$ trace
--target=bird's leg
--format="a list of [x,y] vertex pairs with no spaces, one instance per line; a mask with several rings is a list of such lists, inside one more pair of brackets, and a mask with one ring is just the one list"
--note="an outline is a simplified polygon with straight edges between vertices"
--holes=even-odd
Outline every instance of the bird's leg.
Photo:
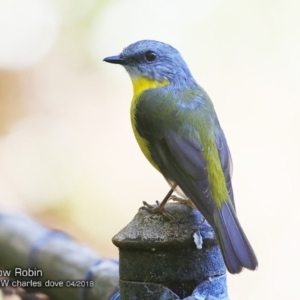
[[178,196],[174,195],[171,195],[169,199],[170,200],[178,202],[178,203],[186,205],[192,208],[195,208],[194,204],[192,202],[189,198],[182,198]]
[[170,220],[176,223],[178,223],[177,222],[173,216],[168,212],[166,210],[164,206],[165,206],[167,202],[170,198],[176,186],[176,185],[173,187],[172,187],[165,197],[162,202],[156,201],[157,205],[158,206],[154,206],[149,204],[145,201],[143,201],[144,208],[149,211],[155,213],[159,213],[165,216]]
[[143,205],[150,211],[157,213],[163,213],[165,210],[164,206],[165,206],[167,202],[170,198],[174,190],[175,189],[171,188],[167,195],[165,197],[162,202],[156,201],[157,205],[158,206],[154,206],[149,204],[145,201],[143,201]]

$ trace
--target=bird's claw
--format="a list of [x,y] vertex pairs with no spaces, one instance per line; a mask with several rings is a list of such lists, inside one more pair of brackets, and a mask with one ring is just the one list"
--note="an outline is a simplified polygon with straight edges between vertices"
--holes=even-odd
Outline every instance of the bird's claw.
[[153,213],[154,214],[160,214],[164,216],[170,220],[172,222],[177,224],[178,226],[178,223],[174,216],[167,211],[164,206],[161,206],[159,201],[157,199],[156,204],[157,205],[151,205],[149,204],[145,201],[143,201],[144,209],[148,211]]

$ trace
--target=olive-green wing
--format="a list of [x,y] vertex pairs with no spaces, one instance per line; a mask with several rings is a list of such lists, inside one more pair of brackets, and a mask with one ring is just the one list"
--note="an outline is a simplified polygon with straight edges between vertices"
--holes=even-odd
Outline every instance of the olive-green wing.
[[212,198],[210,181],[204,151],[206,145],[203,144],[199,128],[206,125],[210,133],[215,141],[214,145],[217,149],[218,157],[215,158],[221,163],[225,178],[228,191],[233,200],[230,175],[231,163],[230,154],[224,134],[220,127],[216,116],[212,106],[212,111],[207,112],[204,120],[200,119],[203,114],[203,110],[207,109],[207,104],[206,102],[210,100],[200,96],[194,98],[187,103],[183,100],[177,99],[170,99],[169,94],[159,93],[152,91],[142,95],[136,110],[136,118],[137,130],[141,136],[147,141],[149,151],[153,160],[161,172],[168,181],[177,183],[186,196],[191,199],[207,220],[213,223],[212,216],[215,208],[215,204]]

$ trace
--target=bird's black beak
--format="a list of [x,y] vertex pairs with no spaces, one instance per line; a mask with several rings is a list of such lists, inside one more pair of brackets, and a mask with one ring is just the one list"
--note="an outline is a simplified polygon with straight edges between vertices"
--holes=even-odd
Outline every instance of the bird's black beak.
[[110,63],[124,65],[126,64],[126,60],[119,55],[115,55],[117,56],[112,56],[104,58],[103,61]]

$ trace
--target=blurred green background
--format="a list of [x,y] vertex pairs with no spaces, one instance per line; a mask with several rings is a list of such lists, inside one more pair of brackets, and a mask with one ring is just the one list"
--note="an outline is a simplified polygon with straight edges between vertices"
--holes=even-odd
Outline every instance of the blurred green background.
[[299,257],[300,246],[298,229],[300,224],[298,181],[300,177],[299,109],[300,57],[300,34],[299,1],[244,0],[163,0],[144,1],[132,0],[0,0],[0,205],[2,210],[26,212],[47,225],[67,231],[81,242],[86,243],[104,255],[117,258],[117,249],[111,244],[111,237],[130,221],[144,200],[153,203],[165,196],[168,186],[162,177],[144,158],[137,145],[131,130],[129,111],[132,89],[129,77],[122,68],[102,63],[104,56],[118,54],[127,45],[141,39],[154,39],[170,43],[181,52],[195,77],[212,98],[230,146],[234,163],[233,183],[239,218],[257,253],[260,264],[258,272],[244,271],[240,276],[228,276],[229,292],[232,300],[269,299],[297,299],[297,278],[293,272],[300,268]]

